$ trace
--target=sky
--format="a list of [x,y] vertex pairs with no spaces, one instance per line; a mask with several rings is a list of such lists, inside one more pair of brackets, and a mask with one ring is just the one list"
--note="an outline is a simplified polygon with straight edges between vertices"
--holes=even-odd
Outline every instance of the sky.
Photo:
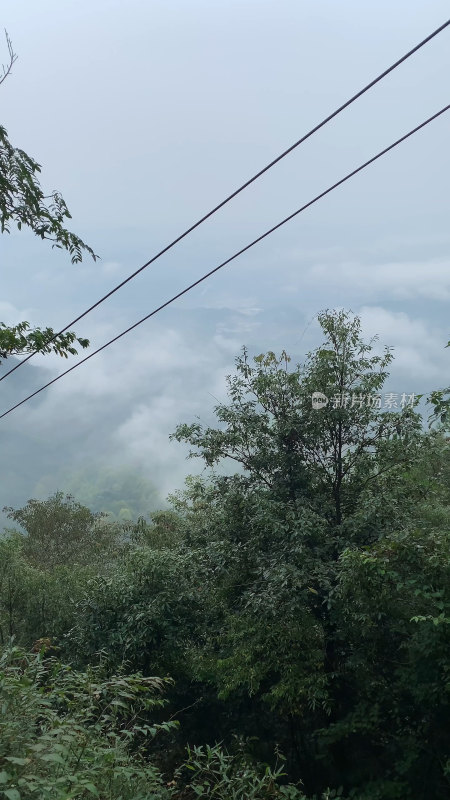
[[[0,319],[10,325],[22,319],[60,329],[447,19],[448,4],[440,0],[367,3],[329,0],[183,0],[60,2],[3,0],[1,20],[19,57],[8,80],[1,86],[2,120],[12,142],[42,163],[42,186],[62,191],[72,213],[71,226],[102,258],[73,266],[66,255],[24,232],[2,237]],[[244,343],[251,353],[286,349],[296,362],[322,341],[316,315],[321,309],[343,307],[361,315],[364,333],[395,349],[389,388],[398,392],[426,392],[450,382],[449,324],[450,274],[449,113],[321,201],[166,310],[3,420],[1,458],[0,506],[70,485],[70,474],[83,468],[127,467],[150,481],[163,497],[200,465],[186,459],[187,449],[167,438],[178,423],[198,418],[211,424],[215,404],[226,397],[225,377]],[[408,61],[77,326],[95,349],[449,102],[450,34],[449,28]],[[68,366],[55,357],[37,358],[0,384],[1,411]]]

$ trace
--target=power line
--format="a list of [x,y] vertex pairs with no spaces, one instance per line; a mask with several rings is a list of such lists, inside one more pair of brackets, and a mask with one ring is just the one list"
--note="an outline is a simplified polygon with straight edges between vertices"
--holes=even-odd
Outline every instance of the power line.
[[68,369],[35,391],[0,415],[1,419],[80,366],[111,345],[187,293],[234,260],[260,242],[318,201],[380,158],[449,110],[450,104],[443,108],[358,167],[305,204],[230,257],[182,290],[148,314]]
[[[56,340],[59,336],[86,316],[125,285],[176,245],[259,178],[343,111],[435,37],[450,25],[449,19],[369,83],[292,145],[243,184],[166,246],[139,268],[122,281],[47,341],[47,345]],[[38,351],[34,351],[20,361],[0,378],[0,382],[32,358]]]

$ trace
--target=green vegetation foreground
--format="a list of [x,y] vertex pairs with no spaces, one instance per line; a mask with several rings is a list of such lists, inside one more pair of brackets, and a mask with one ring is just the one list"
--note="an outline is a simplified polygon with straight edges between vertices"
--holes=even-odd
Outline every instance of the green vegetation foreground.
[[[0,795],[12,800],[80,798],[218,798],[222,800],[341,797],[363,800],[443,800],[450,796],[450,472],[447,393],[433,392],[433,427],[426,432],[413,401],[396,411],[382,411],[375,398],[381,394],[393,354],[362,338],[359,319],[343,312],[319,314],[325,342],[298,368],[270,353],[250,361],[245,350],[237,360],[237,372],[228,379],[229,403],[216,407],[217,429],[196,424],[179,426],[173,437],[188,443],[209,469],[208,478],[189,478],[184,490],[171,498],[171,509],[132,524],[113,523],[60,493],[44,502],[30,501],[24,509],[6,511],[20,529],[8,529],[0,542]],[[236,473],[216,475],[215,465],[236,463]],[[318,391],[330,401],[315,409],[310,399]]]

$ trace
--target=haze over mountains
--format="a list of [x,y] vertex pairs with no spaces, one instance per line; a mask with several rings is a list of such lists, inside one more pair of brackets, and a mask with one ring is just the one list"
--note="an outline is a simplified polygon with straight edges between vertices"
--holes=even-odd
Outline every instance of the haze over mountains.
[[[302,4],[288,0],[281,11],[271,3],[261,4],[256,15],[244,11],[241,3],[178,5],[176,20],[171,5],[96,3],[87,29],[79,3],[46,0],[45,7],[9,3],[3,20],[20,55],[11,77],[2,86],[3,121],[13,141],[43,163],[42,186],[61,189],[73,216],[73,227],[102,257],[73,267],[66,255],[23,231],[2,237],[2,293],[0,317],[7,325],[23,320],[60,329],[134,270],[437,26],[448,15],[445,2],[425,4],[412,0],[407,17],[396,4]],[[58,488],[75,490],[85,502],[119,512],[131,503],[135,514],[161,503],[200,463],[185,460],[186,448],[167,439],[179,421],[212,420],[214,404],[225,397],[225,377],[243,343],[254,353],[285,348],[296,361],[321,341],[315,316],[320,309],[345,307],[361,315],[365,333],[396,349],[389,388],[393,391],[423,393],[450,382],[448,307],[450,292],[448,213],[448,121],[442,117],[166,310],[0,422],[0,506],[22,504],[31,496],[46,496]],[[448,39],[440,36],[156,263],[74,327],[97,347],[136,321],[447,103],[445,76],[448,72]],[[0,385],[0,409],[5,409],[70,365],[51,357],[30,362]],[[121,491],[130,474],[149,485],[141,492]],[[80,41],[91,58],[80,60]]]
[[[296,362],[321,342],[316,319],[291,306],[260,308],[243,299],[242,308],[173,308],[141,328],[131,344],[124,339],[1,420],[0,474],[0,506],[22,506],[30,497],[45,498],[58,489],[70,492],[92,509],[107,511],[122,519],[148,513],[164,504],[166,494],[182,487],[185,476],[203,468],[197,460],[186,460],[187,448],[168,439],[177,424],[200,418],[203,423],[212,423],[214,406],[226,398],[225,376],[233,372],[235,357],[245,343],[252,355],[272,349],[279,353],[284,347]],[[386,389],[397,392],[427,392],[442,385],[448,372],[445,321],[428,327],[413,309],[411,317],[403,312],[368,306],[359,309],[367,337],[381,330],[380,345],[394,345],[396,355]],[[28,363],[0,384],[1,410],[8,408],[54,376],[62,361],[49,359]]]

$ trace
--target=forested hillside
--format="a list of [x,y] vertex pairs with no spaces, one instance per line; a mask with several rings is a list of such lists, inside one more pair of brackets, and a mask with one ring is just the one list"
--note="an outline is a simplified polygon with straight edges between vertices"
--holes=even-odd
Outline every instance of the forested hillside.
[[[450,669],[450,456],[448,432],[448,391],[435,392],[428,406],[429,422],[417,414],[418,397],[395,397],[396,406],[386,409],[380,399],[393,355],[376,341],[364,341],[359,319],[345,311],[320,313],[323,343],[298,366],[270,352],[250,360],[244,349],[228,382],[228,402],[216,407],[217,426],[181,423],[172,437],[188,444],[207,468],[202,478],[193,477],[169,501],[170,507],[133,522],[114,521],[61,493],[5,511],[10,519],[0,542],[0,706],[0,789],[9,800],[81,798],[268,799],[357,798],[361,800],[443,800],[450,795],[449,673]],[[329,402],[312,403],[318,392]],[[226,462],[227,475],[214,469]]]
[[[443,119],[450,108],[440,76],[447,74],[449,20],[413,36],[433,16],[430,4],[417,4],[407,16],[394,5],[266,3],[227,3],[90,3],[88,26],[80,3],[6,4],[3,15],[16,20],[31,50],[18,95],[9,86],[17,56],[6,30],[0,86],[6,81],[4,114],[19,147],[0,124],[0,234],[14,233],[2,254],[7,279],[0,305],[1,466],[0,515],[0,800],[448,800],[450,793],[450,399],[445,302],[450,298]],[[49,180],[62,171],[83,238],[71,230],[69,207],[60,192],[41,186],[41,164],[24,151],[31,135],[49,163]],[[395,354],[404,392],[388,381]],[[68,277],[57,251],[76,267]],[[185,455],[197,459],[186,481]],[[43,239],[55,255],[38,255]],[[54,370],[58,357],[70,360],[66,369]]]

